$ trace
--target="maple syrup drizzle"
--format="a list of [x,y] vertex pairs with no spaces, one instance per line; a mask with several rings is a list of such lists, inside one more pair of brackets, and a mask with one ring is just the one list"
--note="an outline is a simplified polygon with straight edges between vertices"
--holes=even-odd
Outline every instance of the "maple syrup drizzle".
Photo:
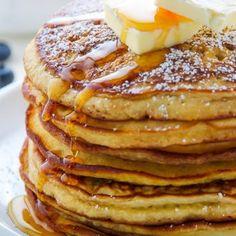
[[78,186],[79,184],[79,179],[77,178],[73,178],[72,176],[65,173],[60,176],[60,180],[61,182],[66,184],[67,185],[74,186]]
[[72,17],[68,16],[57,17],[52,19],[48,21],[46,25],[49,27],[51,27],[67,25],[71,24],[75,22],[87,20],[99,20],[104,19],[104,13],[102,12],[93,12],[95,13],[91,13],[77,16]]
[[163,48],[165,47],[166,40],[168,36],[168,30],[163,30],[160,35],[158,39],[158,44],[157,42],[158,47]]
[[181,42],[181,35],[180,26],[179,25],[177,26],[176,35],[175,33],[176,40],[177,42]]
[[[63,79],[68,81],[79,80],[83,80],[85,71],[93,67],[95,63],[99,62],[100,60],[104,60],[118,50],[123,48],[119,40],[113,41],[108,41],[100,45],[95,49],[94,49],[86,55],[77,57],[74,62],[63,70],[61,75]],[[98,89],[104,86],[112,86],[120,83],[127,79],[131,72],[138,66],[136,65],[128,66],[124,67],[113,73],[107,76],[91,81],[78,95],[75,102],[75,107],[80,110],[85,103],[91,98]]]
[[18,196],[10,201],[8,205],[8,214],[10,218],[16,227],[26,234],[32,236],[37,236],[41,235],[48,236],[60,236],[61,234],[55,232],[51,229],[44,223],[39,220],[35,215],[32,208],[29,203],[26,196]]
[[[62,80],[69,81],[72,87],[76,84],[76,81],[81,81],[86,80],[86,73],[97,64],[106,62],[106,58],[109,61],[114,54],[116,54],[120,49],[124,49],[123,43],[122,45],[119,39],[114,41],[107,41],[98,46],[90,52],[83,56],[78,56],[70,65],[66,67],[62,70],[61,75]],[[134,65],[130,65],[122,68],[106,76],[90,81],[88,81],[86,86],[79,92],[75,100],[74,106],[79,112],[84,105],[98,90],[112,86],[118,85],[133,76],[139,72],[143,71],[148,63],[144,66],[140,65],[139,62],[138,56],[136,56],[136,62],[134,62]],[[166,39],[168,35],[168,30],[164,30],[160,35],[158,43],[164,47]],[[124,39],[127,35],[129,24],[130,23],[125,21],[125,26],[123,32],[122,41],[126,41]],[[159,11],[157,18],[165,19],[163,11]],[[157,60],[152,60],[156,62],[156,64],[160,64],[160,58],[159,55]],[[172,25],[179,21],[178,17],[175,17],[174,23],[171,23]]]
[[46,103],[43,108],[42,114],[41,116],[43,121],[46,122],[50,120],[52,115],[55,113],[53,112],[56,105],[53,101],[49,99]]
[[48,98],[55,101],[59,100],[62,95],[68,91],[70,84],[66,81],[59,79],[50,79],[49,82],[47,89]]
[[128,32],[130,28],[134,28],[140,31],[145,32],[149,32],[157,30],[162,30],[163,32],[160,37],[162,37],[157,41],[161,41],[159,48],[163,47],[165,45],[165,41],[168,34],[168,31],[173,27],[178,27],[180,23],[188,22],[193,21],[187,18],[176,14],[162,8],[158,8],[156,12],[155,18],[155,22],[137,22],[118,12],[118,14],[124,25],[121,34],[121,42],[126,43]]
[[46,175],[41,171],[40,170],[38,177],[37,187],[40,192],[44,191],[43,190],[43,188],[48,179]]
[[84,105],[96,92],[98,90],[104,87],[110,86],[114,86],[117,84],[119,84],[128,79],[130,75],[135,73],[135,69],[137,68],[137,64],[133,64],[135,65],[130,65],[122,68],[115,72],[101,78],[92,81],[81,91],[79,93],[76,98],[75,103],[75,107],[77,110],[81,110]]
[[115,40],[113,41],[108,41],[100,45],[95,49],[83,56],[79,56],[68,66],[64,68],[61,74],[62,79],[66,81],[83,80],[84,78],[84,72],[89,69],[93,67],[99,60],[104,60],[110,55],[118,50],[119,48],[122,49],[122,48],[121,44],[119,40]]
[[[128,79],[133,75],[137,74],[142,71],[144,71],[158,65],[163,62],[166,51],[164,50],[162,51],[155,51],[155,52],[135,57],[135,62],[131,65],[126,66],[106,76],[90,81],[86,87],[80,91],[75,100],[75,105],[74,105],[77,110],[81,110],[84,105],[91,97],[95,95],[96,91],[105,87],[113,86],[118,85]],[[93,67],[95,63],[108,57],[113,53],[117,51],[117,49],[122,48],[120,41],[109,41],[102,44],[87,54],[83,56],[79,57],[69,66],[64,69],[62,73],[62,77],[64,80],[71,81],[76,80],[76,74],[79,74],[80,80],[84,78],[83,75],[81,79],[81,73],[84,73],[88,68]],[[53,112],[53,102],[49,100],[45,106],[42,115],[44,121],[49,121]],[[167,31],[163,31],[159,43],[164,43],[167,36]],[[72,74],[74,70],[75,74]]]
[[116,40],[112,41],[108,41],[100,45],[95,49],[94,49],[90,52],[87,54],[83,56],[78,58],[75,62],[76,63],[82,62],[83,61],[88,58],[92,59],[95,62],[101,60],[105,58],[117,50],[121,45],[120,41],[119,40]]
[[122,28],[120,39],[121,37],[121,42],[126,43],[127,38],[129,30],[129,25],[125,23],[123,29]]

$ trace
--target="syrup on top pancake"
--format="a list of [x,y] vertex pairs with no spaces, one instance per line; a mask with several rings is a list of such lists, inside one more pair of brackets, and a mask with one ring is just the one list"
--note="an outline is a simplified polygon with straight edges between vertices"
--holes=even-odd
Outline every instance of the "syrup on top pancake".
[[204,29],[191,40],[182,45],[165,50],[158,51],[144,55],[138,56],[128,50],[126,46],[120,42],[111,29],[101,20],[84,20],[64,26],[52,25],[44,27],[37,36],[36,43],[41,57],[48,69],[54,70],[63,80],[70,81],[74,87],[81,89],[92,84],[97,85],[99,92],[103,92],[113,94],[134,95],[154,91],[198,90],[219,91],[232,91],[235,87],[235,70],[236,54],[235,50],[236,42],[236,31],[230,30],[220,34],[215,34],[209,30]]
[[[120,120],[133,118],[138,119],[146,117],[152,117],[156,119],[175,119],[179,120],[206,119],[212,119],[222,117],[228,117],[236,114],[235,104],[225,104],[226,100],[234,100],[235,81],[236,43],[236,30],[227,28],[224,32],[218,34],[214,33],[205,27],[190,40],[183,44],[167,49],[159,50],[139,56],[131,52],[127,46],[121,43],[115,34],[97,14],[93,19],[78,19],[76,11],[74,17],[73,12],[61,19],[62,12],[58,16],[60,21],[52,21],[44,25],[26,51],[25,58],[25,65],[28,76],[38,88],[47,94],[50,99],[59,101],[63,104],[73,106],[77,109],[97,118]],[[180,101],[183,94],[192,96],[195,103],[185,107],[185,112],[172,115],[167,106],[163,107],[163,103],[170,105],[169,96],[176,96]],[[223,103],[220,107],[214,107],[208,112],[212,114],[204,113],[206,106],[211,100]],[[161,104],[150,106],[152,100],[148,98],[159,99],[162,94],[167,100]],[[120,114],[111,115],[115,101]],[[173,109],[181,110],[174,100]],[[195,100],[204,100],[204,106]],[[104,100],[91,100],[98,97]],[[198,107],[193,111],[190,107]],[[142,106],[136,102],[143,102]],[[191,116],[192,112],[196,115]],[[62,98],[65,93],[66,97]],[[199,110],[199,114],[195,113]]]

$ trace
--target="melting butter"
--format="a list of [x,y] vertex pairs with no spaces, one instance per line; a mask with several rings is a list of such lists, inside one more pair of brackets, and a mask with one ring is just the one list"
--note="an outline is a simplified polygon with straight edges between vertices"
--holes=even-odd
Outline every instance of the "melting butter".
[[227,27],[236,27],[236,0],[156,0],[156,4],[161,7],[180,15],[187,17],[192,20],[201,24],[201,25],[205,25],[218,32],[222,30]]
[[173,46],[177,44],[180,44],[186,41],[199,31],[202,25],[193,21],[185,16],[179,15],[156,5],[154,0],[138,0],[137,2],[133,0],[121,1],[123,0],[105,0],[105,21],[114,31],[120,38],[122,42],[126,44],[131,50],[137,54],[143,54],[148,52]]

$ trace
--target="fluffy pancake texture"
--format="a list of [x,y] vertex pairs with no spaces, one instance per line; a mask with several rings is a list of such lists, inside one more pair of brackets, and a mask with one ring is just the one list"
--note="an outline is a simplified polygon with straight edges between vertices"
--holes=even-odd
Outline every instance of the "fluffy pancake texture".
[[[91,144],[107,147],[118,150],[130,148],[157,149],[177,153],[206,153],[223,151],[235,147],[235,133],[234,129],[235,123],[235,118],[222,119],[207,121],[187,121],[159,121],[148,119],[143,120],[113,121],[101,120],[95,119],[83,113],[78,113],[68,107],[59,104],[50,100],[42,94],[26,79],[23,89],[25,98],[37,103],[40,108],[42,120],[49,122],[69,136]],[[161,136],[163,139],[158,138]],[[209,156],[207,156],[209,161]]]
[[54,127],[50,124],[45,124],[39,117],[36,110],[32,107],[27,111],[27,129],[28,135],[36,144],[53,168],[56,168],[64,170],[72,174],[93,177],[113,179],[118,181],[149,185],[186,185],[205,182],[210,182],[214,180],[224,179],[225,180],[234,179],[236,175],[236,163],[233,161],[225,159],[217,162],[212,162],[199,165],[197,169],[195,165],[186,164],[184,165],[176,165],[152,163],[145,161],[130,161],[122,159],[118,157],[115,158],[109,155],[94,155],[93,152],[89,152],[80,147],[64,141],[59,136],[55,137],[49,131]]
[[[42,203],[37,196],[33,191],[27,188],[27,196],[33,209],[34,209],[38,218],[46,220],[52,229],[53,228],[57,232],[59,228],[61,232],[68,234],[77,235],[83,235],[86,233],[89,235],[104,235],[102,232],[94,231],[94,227],[98,228],[104,231],[109,235],[125,235],[114,229],[119,229],[123,231],[127,235],[132,235],[136,234],[143,235],[160,235],[160,236],[168,234],[168,235],[175,236],[181,235],[188,236],[196,235],[196,231],[199,231],[202,235],[206,236],[214,234],[215,236],[226,235],[232,236],[235,232],[235,223],[233,222],[214,223],[198,222],[193,222],[186,224],[177,225],[174,229],[173,225],[157,226],[155,227],[133,226],[121,224],[115,224],[111,222],[107,221],[101,221],[95,220],[91,221],[85,218],[76,216],[57,206],[53,200],[53,199],[48,198],[44,195],[40,195],[40,198],[44,198],[44,202]],[[76,222],[79,218],[81,222],[85,222],[90,225],[90,228],[84,226]],[[28,182],[28,186],[31,186],[31,189],[34,189],[32,185]],[[38,208],[38,203],[40,203],[40,208]]]
[[133,54],[106,24],[102,16],[102,5],[100,1],[74,1],[59,11],[54,17],[42,27],[26,49],[24,60],[26,75],[22,89],[24,97],[30,103],[26,115],[26,124],[27,138],[20,156],[20,173],[26,187],[27,197],[36,216],[54,230],[69,235],[168,235],[172,236],[215,235],[234,235],[236,231],[236,188],[236,76],[236,29],[229,28],[217,34],[204,27],[189,41],[177,46],[141,55]]
[[[117,235],[127,234],[131,233],[145,235],[174,235],[195,233],[210,235],[210,232],[217,236],[217,231],[228,233],[232,236],[235,231],[234,220],[234,206],[235,182],[224,182],[224,189],[221,182],[216,182],[210,185],[198,185],[190,187],[157,187],[131,186],[117,182],[107,181],[103,179],[77,178],[58,172],[52,172],[47,177],[42,173],[40,169],[43,159],[40,153],[34,146],[31,140],[25,146],[21,156],[21,175],[26,184],[29,193],[37,199],[47,206],[47,209],[57,213],[59,217],[65,218],[71,220],[70,224],[79,226],[75,230],[75,235],[80,235],[80,227],[87,227],[82,224],[84,224],[101,231],[105,233]],[[72,226],[65,229],[56,225],[55,229],[68,233]],[[49,225],[53,224],[55,227],[56,222],[49,222]],[[189,219],[188,223],[182,223]],[[166,220],[169,224],[163,224]],[[58,222],[63,223],[63,219]],[[213,219],[213,222],[208,220]]]

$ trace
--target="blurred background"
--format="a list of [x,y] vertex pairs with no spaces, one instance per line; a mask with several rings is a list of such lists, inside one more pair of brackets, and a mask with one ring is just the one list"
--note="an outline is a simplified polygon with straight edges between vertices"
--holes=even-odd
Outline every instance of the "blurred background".
[[0,0],[0,88],[3,88],[14,80],[16,82],[23,79],[24,73],[22,61],[23,55],[24,50],[27,44],[33,37],[41,25],[49,19],[55,11],[65,4],[71,1],[69,0]]

